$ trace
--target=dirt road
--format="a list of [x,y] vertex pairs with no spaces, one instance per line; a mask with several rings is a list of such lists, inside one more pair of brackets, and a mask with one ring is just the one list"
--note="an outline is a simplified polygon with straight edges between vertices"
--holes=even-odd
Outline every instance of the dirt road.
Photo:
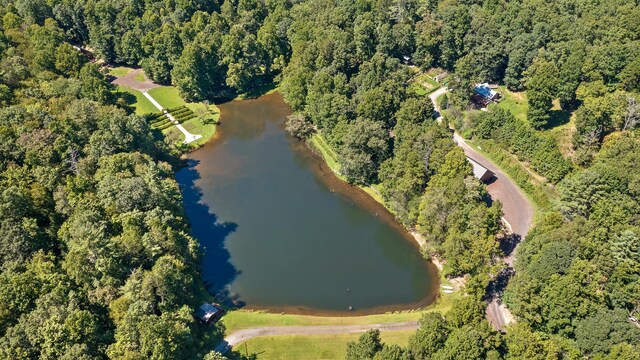
[[247,329],[237,331],[224,338],[224,340],[217,346],[215,350],[221,353],[225,353],[232,347],[240,343],[253,338],[259,337],[281,335],[308,335],[331,334],[356,333],[362,333],[372,329],[378,329],[382,331],[413,330],[418,329],[419,326],[417,321],[411,321],[407,322],[387,323],[379,324],[357,325],[340,325],[306,326],[280,326],[266,327]]

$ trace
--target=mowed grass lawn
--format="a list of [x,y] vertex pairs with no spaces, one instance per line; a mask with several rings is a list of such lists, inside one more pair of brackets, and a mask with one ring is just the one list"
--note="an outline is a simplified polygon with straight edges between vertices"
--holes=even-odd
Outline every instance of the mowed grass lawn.
[[181,97],[177,88],[172,86],[162,86],[151,89],[147,93],[152,96],[159,104],[165,108],[169,109],[185,105],[185,101]]
[[[315,360],[326,359],[343,359],[346,354],[346,344],[351,341],[356,341],[361,334],[357,333],[351,334],[341,334],[308,336],[286,335],[257,338],[248,341],[235,348],[236,357],[231,356],[231,359],[239,358],[237,354],[256,354],[258,359],[311,359]],[[382,341],[387,344],[397,344],[403,346],[407,346],[409,337],[416,331],[408,330],[381,332]]]
[[109,68],[108,73],[115,76],[124,76],[130,73],[133,69],[128,67],[120,66],[119,67]]
[[[216,124],[219,118],[219,110],[215,105],[209,104],[208,108],[205,103],[198,102],[196,103],[185,102],[180,95],[176,87],[168,86],[162,86],[147,91],[163,108],[169,109],[185,105],[191,109],[197,116],[181,124],[191,133],[203,135],[201,138],[189,144],[190,147],[195,148],[201,146],[206,142],[215,134]],[[142,115],[152,113],[156,113],[159,111],[141,92],[125,86],[119,85],[118,90],[129,94],[135,96],[135,102],[131,105],[135,107],[136,114]],[[166,139],[172,142],[177,142],[181,143],[184,139],[184,136],[176,127],[172,126],[162,131]]]
[[412,311],[403,311],[361,316],[316,316],[289,314],[271,313],[261,311],[239,310],[230,311],[224,316],[222,320],[226,328],[227,335],[239,330],[251,328],[270,326],[300,326],[323,325],[355,325],[415,321],[419,319],[424,313],[436,311],[445,312],[450,309],[454,301],[462,296],[458,291],[452,294],[442,294],[436,303],[422,310]]
[[[203,137],[189,144],[189,147],[196,148],[204,144],[215,134],[217,122],[220,114],[218,108],[214,105],[209,105],[209,109],[204,103],[186,103],[186,106],[192,110],[197,116],[181,124],[189,132],[193,134],[199,134]],[[180,141],[184,140],[184,135],[175,127],[171,127],[165,130],[165,136],[169,139],[175,139],[176,141]]]
[[125,93],[126,96],[132,100],[135,98],[135,102],[129,101],[130,105],[132,105],[135,109],[135,114],[142,115],[152,113],[156,113],[160,111],[140,92],[129,87],[122,85],[117,85],[117,91],[120,92]]

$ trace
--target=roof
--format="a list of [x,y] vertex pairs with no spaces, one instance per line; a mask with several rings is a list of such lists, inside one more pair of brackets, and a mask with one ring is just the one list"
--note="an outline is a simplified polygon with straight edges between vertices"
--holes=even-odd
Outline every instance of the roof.
[[481,181],[487,181],[493,177],[494,173],[479,163],[472,159],[471,158],[467,157],[467,161],[468,161],[472,164],[474,176],[480,180]]
[[223,311],[222,308],[219,307],[215,305],[207,303],[205,303],[198,308],[195,313],[195,316],[199,319],[204,322],[209,322],[210,319],[215,316],[219,314]]
[[488,84],[484,83],[485,84],[476,84],[474,90],[477,93],[485,98],[492,99],[497,95],[496,91],[491,89]]

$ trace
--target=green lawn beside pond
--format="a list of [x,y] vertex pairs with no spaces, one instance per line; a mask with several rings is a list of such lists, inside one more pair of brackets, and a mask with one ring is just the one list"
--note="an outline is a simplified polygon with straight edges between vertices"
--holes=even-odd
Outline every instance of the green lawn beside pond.
[[[285,335],[256,338],[247,341],[236,348],[234,354],[227,354],[232,359],[240,359],[239,355],[254,354],[260,359],[268,360],[273,359],[311,359],[315,360],[328,359],[345,359],[347,342],[358,341],[360,333],[352,333],[350,334],[341,334],[319,335],[312,336],[304,335]],[[400,330],[398,331],[381,332],[381,337],[383,343],[387,344],[395,344],[403,346],[407,346],[409,338],[416,331],[410,330]]]
[[172,86],[161,86],[152,89],[148,91],[148,94],[152,96],[161,106],[168,109],[177,107],[187,104],[181,97],[177,88]]

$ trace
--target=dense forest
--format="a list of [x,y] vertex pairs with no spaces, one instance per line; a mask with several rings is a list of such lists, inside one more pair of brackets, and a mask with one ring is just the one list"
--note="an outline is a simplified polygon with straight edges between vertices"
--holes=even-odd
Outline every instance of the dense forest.
[[[295,113],[286,126],[302,140],[318,133],[337,151],[341,174],[354,185],[377,184],[388,207],[406,227],[418,230],[444,259],[446,276],[469,275],[467,297],[446,314],[427,314],[406,348],[383,345],[376,331],[367,334],[347,348],[348,358],[416,359],[552,359],[575,358],[638,359],[639,331],[626,319],[640,309],[640,142],[637,127],[640,119],[640,7],[636,1],[446,0],[234,0],[220,1],[188,0],[0,0],[0,133],[1,209],[0,224],[0,358],[201,358],[199,329],[191,317],[196,292],[202,291],[198,272],[199,250],[185,222],[178,188],[173,178],[174,161],[165,145],[154,138],[147,122],[124,108],[99,69],[72,46],[84,46],[105,62],[141,67],[154,82],[176,85],[186,100],[227,98],[275,82]],[[430,99],[411,91],[412,72],[435,67],[451,72],[444,120],[467,136],[489,142],[531,166],[558,195],[518,250],[516,273],[505,293],[505,301],[519,321],[503,335],[493,331],[483,317],[483,296],[491,275],[499,272],[500,205],[488,205],[486,188],[475,180],[461,150],[453,143],[446,125],[434,122]],[[499,107],[475,113],[470,100],[475,82],[497,82],[516,92],[526,92],[528,107],[524,120]],[[549,133],[571,113],[575,126],[567,153]]]

